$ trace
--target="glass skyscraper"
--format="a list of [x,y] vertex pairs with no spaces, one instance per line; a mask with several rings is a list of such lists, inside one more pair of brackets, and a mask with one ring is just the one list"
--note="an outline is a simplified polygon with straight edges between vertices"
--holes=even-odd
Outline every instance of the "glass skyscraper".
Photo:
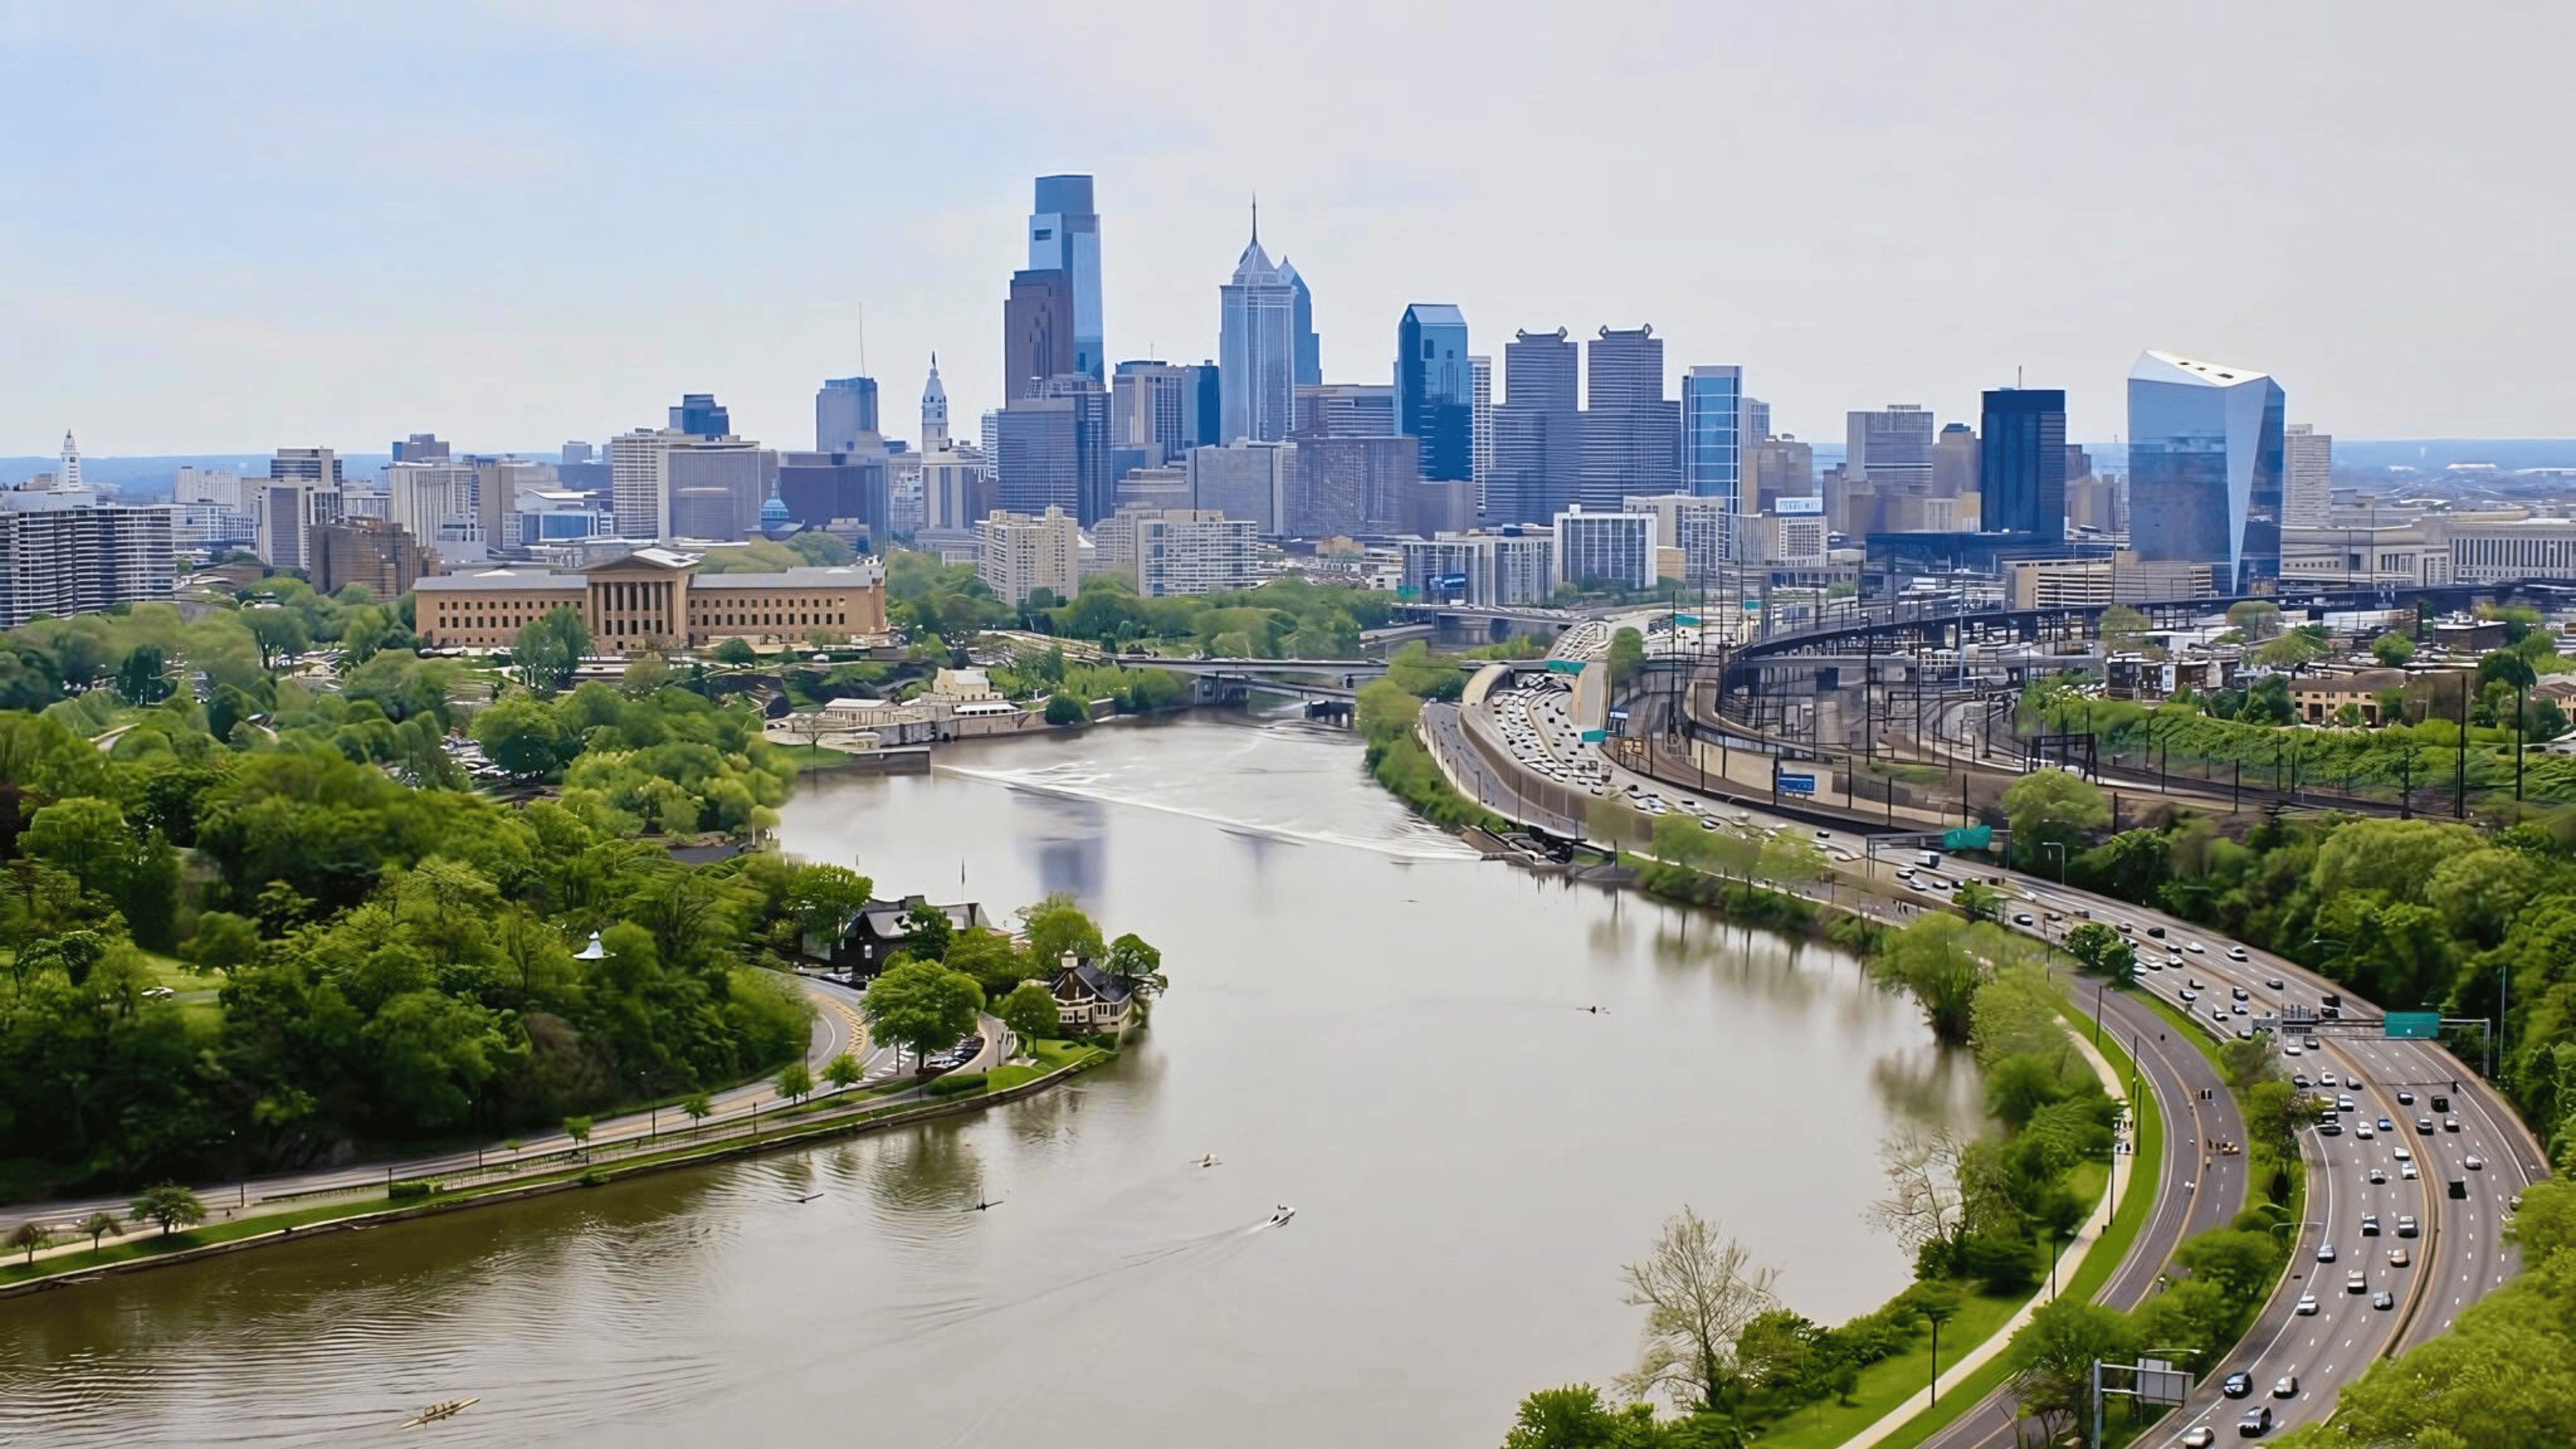
[[1294,323],[1296,289],[1271,262],[1258,240],[1256,215],[1253,234],[1230,281],[1221,287],[1219,382],[1221,395],[1221,441],[1274,441],[1285,437],[1294,425],[1296,343]]
[[1468,325],[1461,311],[1451,304],[1410,304],[1399,321],[1394,387],[1397,431],[1420,440],[1419,467],[1421,478],[1436,480],[1468,480],[1474,478],[1474,369],[1469,352]]
[[2057,544],[2065,539],[2066,423],[2064,390],[2014,388],[1989,390],[1982,394],[1981,437],[1977,441],[1977,478],[1983,531],[2029,535],[2036,543]]
[[1724,499],[1733,511],[1752,512],[1738,503],[1742,496],[1744,439],[1742,435],[1747,418],[1740,366],[1693,366],[1681,381],[1681,406],[1683,490],[1696,497]]
[[1283,253],[1278,269],[1294,291],[1293,322],[1296,386],[1322,386],[1320,363],[1320,339],[1313,326],[1311,291],[1291,261]]
[[2285,395],[2269,375],[2150,350],[2142,353],[2129,375],[2129,519],[2131,544],[2141,559],[2210,564],[2220,593],[2266,592],[2279,578],[2284,461]]
[[1107,377],[1103,344],[1099,219],[1094,207],[1093,177],[1086,175],[1059,175],[1036,178],[1034,210],[1029,222],[1029,272],[1060,271],[1067,275],[1071,292],[1073,369],[1105,382]]

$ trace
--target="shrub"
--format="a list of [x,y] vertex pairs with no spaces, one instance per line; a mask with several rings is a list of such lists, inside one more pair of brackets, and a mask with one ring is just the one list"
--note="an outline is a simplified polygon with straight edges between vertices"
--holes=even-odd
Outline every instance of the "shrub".
[[982,1072],[958,1072],[942,1076],[931,1082],[925,1090],[929,1096],[947,1096],[982,1090],[987,1086],[988,1080],[987,1074]]
[[606,1168],[594,1167],[583,1172],[578,1179],[580,1184],[586,1186],[603,1186],[611,1180],[611,1175]]
[[425,1199],[434,1195],[438,1189],[437,1184],[427,1180],[397,1180],[388,1185],[387,1196],[390,1201],[407,1201]]

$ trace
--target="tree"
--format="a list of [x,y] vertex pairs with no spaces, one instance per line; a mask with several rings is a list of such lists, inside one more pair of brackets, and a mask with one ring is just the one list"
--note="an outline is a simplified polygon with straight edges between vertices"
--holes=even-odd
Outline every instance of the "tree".
[[782,905],[802,936],[821,941],[826,956],[839,944],[843,928],[861,912],[873,897],[873,880],[848,868],[831,863],[801,865],[793,874]]
[[594,1122],[590,1116],[581,1115],[564,1117],[561,1128],[574,1144],[577,1152],[584,1149],[593,1132]]
[[864,1079],[864,1070],[856,1058],[847,1051],[836,1054],[824,1067],[824,1080],[836,1091],[844,1091]]
[[165,1237],[178,1227],[191,1226],[205,1219],[205,1206],[195,1193],[173,1183],[166,1182],[148,1189],[129,1203],[129,1218],[137,1224],[151,1222],[159,1225]]
[[511,654],[525,685],[542,697],[549,697],[567,686],[591,645],[591,636],[581,613],[571,606],[559,606],[525,625],[516,637]]
[[2068,854],[2077,853],[2091,834],[2110,824],[2110,810],[2099,788],[2065,770],[2043,769],[2024,775],[2005,791],[2002,803],[2008,819],[2014,853],[2027,867],[2044,861],[2043,844],[2052,842]]
[[[976,982],[989,1000],[998,999],[1030,977],[1033,959],[1018,948],[1008,936],[998,931],[980,928],[956,933],[941,957],[952,970],[965,973]],[[935,959],[925,954],[915,954],[907,947],[907,954],[924,961]],[[1053,975],[1051,966],[1043,975]]]
[[698,1092],[684,1097],[679,1104],[681,1111],[691,1119],[693,1135],[698,1124],[714,1110],[709,1094]]
[[92,1238],[94,1259],[98,1253],[101,1240],[108,1235],[121,1235],[124,1224],[113,1214],[103,1210],[93,1212],[79,1224],[77,1231]]
[[1637,1405],[1622,1413],[1613,1413],[1602,1404],[1598,1390],[1587,1384],[1533,1392],[1522,1401],[1502,1449],[1646,1449],[1654,1436],[1650,1410]]
[[258,959],[261,943],[256,924],[241,916],[221,911],[206,911],[199,916],[197,935],[188,943],[184,953],[189,961],[201,970],[228,974]]
[[2098,634],[2107,649],[2124,652],[2136,649],[2150,627],[2150,621],[2142,612],[2128,605],[2115,603],[2105,608],[2098,618]]
[[2062,945],[2088,974],[2108,977],[2124,986],[2135,980],[2137,966],[2135,947],[2127,936],[2102,922],[2088,921],[2078,925],[2067,933]]
[[2279,1267],[2279,1257],[2270,1234],[2219,1228],[2196,1236],[2183,1242],[2174,1254],[2176,1263],[2199,1279],[2215,1286],[2233,1303],[2246,1306],[2261,1300],[2268,1292]]
[[734,667],[744,667],[756,663],[759,657],[757,652],[748,641],[738,637],[729,637],[719,642],[711,651],[711,657],[720,663]]
[[1110,975],[1133,992],[1147,996],[1157,995],[1167,987],[1167,980],[1161,969],[1162,953],[1133,933],[1124,933],[1108,946],[1105,968]]
[[343,622],[340,636],[341,654],[341,669],[344,674],[365,663],[383,648],[393,632],[393,626],[382,609],[372,604],[353,607]]
[[636,655],[625,666],[621,680],[621,691],[632,698],[649,698],[671,682],[671,669],[666,659],[658,653],[647,652]]
[[105,799],[75,796],[42,807],[19,838],[20,850],[74,877],[86,893],[112,897],[121,883],[122,868],[134,850],[134,835],[117,806]]
[[2259,642],[2273,638],[2282,632],[2282,613],[2276,604],[2258,600],[2245,600],[2231,606],[2227,612],[2227,622],[2250,642]]
[[1974,881],[1963,881],[1954,892],[1952,902],[1970,922],[2001,920],[2005,899],[1999,890]]
[[24,1250],[27,1264],[31,1265],[34,1253],[53,1244],[55,1238],[54,1231],[49,1225],[34,1221],[28,1221],[20,1224],[6,1239],[6,1247]]
[[2390,668],[2403,668],[2415,655],[2415,642],[2406,634],[2392,630],[2381,634],[2372,641],[2369,649],[2379,663]]
[[513,691],[473,716],[472,735],[495,766],[519,779],[536,779],[552,775],[581,753],[583,741],[568,728],[555,707],[525,691]]
[[776,1082],[777,1094],[782,1098],[799,1102],[813,1090],[813,1076],[804,1061],[799,1060],[789,1064],[780,1073]]
[[2315,1107],[2288,1082],[2276,1079],[2257,1082],[2244,1091],[2244,1111],[2249,1137],[2268,1147],[2276,1159],[2287,1162],[2297,1151],[2297,1131],[2315,1119]]
[[1889,1193],[1872,1204],[1864,1215],[1875,1225],[1892,1232],[1908,1257],[1918,1257],[1925,1245],[1936,1242],[1954,1244],[1965,1228],[1965,1204],[1961,1181],[1961,1162],[1968,1141],[1949,1127],[1908,1124],[1880,1144],[1882,1167]]
[[2012,1337],[2005,1352],[2013,1389],[2023,1411],[2040,1422],[2043,1442],[2056,1442],[2088,1407],[2093,1362],[2132,1360],[2138,1342],[2132,1322],[2118,1311],[2068,1296],[2044,1304]]
[[863,998],[862,1010],[875,1037],[911,1049],[917,1059],[963,1038],[973,1030],[984,1002],[984,993],[972,977],[935,963],[907,961],[888,967],[874,979]]
[[1060,1017],[1052,993],[1045,985],[1035,982],[1023,982],[1002,998],[996,1013],[1008,1028],[1025,1043],[1054,1035],[1060,1028]]
[[1072,892],[1054,892],[1036,904],[1019,912],[1029,944],[1029,957],[1042,971],[1054,971],[1066,955],[1085,960],[1100,960],[1106,949],[1098,928],[1079,905]]
[[1740,1395],[1742,1374],[1736,1350],[1745,1326],[1776,1306],[1777,1269],[1757,1264],[1743,1245],[1685,1206],[1664,1227],[1648,1257],[1623,1268],[1628,1303],[1648,1309],[1637,1370],[1618,1379],[1621,1390],[1637,1400],[1659,1391],[1683,1410],[1729,1410]]
[[1643,636],[1634,628],[1622,627],[1613,633],[1606,652],[1606,669],[1609,685],[1614,694],[1623,689],[1642,671],[1646,654]]
[[2304,633],[2290,632],[2267,641],[2252,651],[2250,657],[2253,662],[2267,669],[2286,670],[2294,675],[2323,656],[2325,649]]
[[2175,1349],[2190,1368],[2205,1372],[2236,1338],[2237,1306],[2216,1285],[2199,1279],[2183,1279],[2174,1282],[2138,1308],[2135,1315],[2140,1340],[2155,1347]]
[[1067,694],[1059,692],[1049,696],[1044,708],[1044,720],[1050,726],[1065,726],[1082,722],[1088,718],[1088,712],[1080,701]]
[[1986,979],[1991,964],[2024,958],[2028,948],[1998,927],[1942,914],[1925,915],[1886,940],[1869,967],[1880,984],[1908,990],[1922,1007],[1928,1023],[1942,1041],[1955,1044],[1968,1042],[1973,1024],[1973,1000],[1979,984]]

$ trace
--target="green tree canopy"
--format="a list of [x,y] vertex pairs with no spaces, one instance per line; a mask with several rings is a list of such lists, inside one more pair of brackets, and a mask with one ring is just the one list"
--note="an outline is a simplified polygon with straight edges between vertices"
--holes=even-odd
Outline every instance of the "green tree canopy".
[[984,994],[972,977],[934,963],[906,961],[883,970],[869,986],[861,1006],[874,1037],[909,1049],[918,1058],[943,1049],[972,1032],[984,1003]]

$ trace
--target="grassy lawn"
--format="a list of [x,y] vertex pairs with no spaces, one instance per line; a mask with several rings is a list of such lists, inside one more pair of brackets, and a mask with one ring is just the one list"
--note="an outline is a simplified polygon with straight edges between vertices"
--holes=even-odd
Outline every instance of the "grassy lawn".
[[[1928,1383],[1932,1362],[1928,1333],[1910,1350],[1863,1369],[1850,1408],[1822,1400],[1767,1430],[1759,1441],[1767,1449],[1830,1449],[1874,1423]],[[1942,1332],[1941,1353],[1944,1364],[1957,1360],[2001,1327],[2025,1299],[1979,1296],[1968,1299]],[[1953,1405],[1964,1411],[1983,1391],[1964,1393],[1945,1376],[1940,1402],[1932,1412],[1945,1424],[1952,1415]],[[1915,1422],[1928,1423],[1932,1415],[1924,1415]],[[1896,1438],[1911,1432],[1912,1424]]]

